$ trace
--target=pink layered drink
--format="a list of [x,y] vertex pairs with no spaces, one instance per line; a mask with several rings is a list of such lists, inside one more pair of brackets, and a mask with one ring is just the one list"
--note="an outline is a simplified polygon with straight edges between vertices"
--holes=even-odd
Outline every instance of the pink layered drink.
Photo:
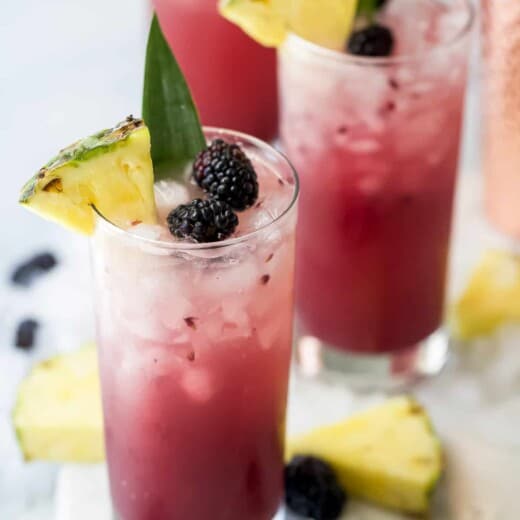
[[276,81],[276,55],[273,49],[264,48],[247,36],[239,29],[220,16],[217,9],[218,0],[153,0],[164,33],[185,75],[201,115],[204,124],[243,131],[268,141],[274,138],[277,131],[278,111]]
[[393,30],[395,45],[393,55],[387,58],[358,57],[322,48],[294,36],[290,37],[280,52],[280,75],[282,99],[281,135],[285,149],[301,174],[302,192],[297,251],[297,306],[304,333],[317,338],[334,349],[362,353],[390,353],[411,348],[434,332],[441,325],[454,189],[457,167],[466,73],[468,33],[471,17],[465,2],[446,3],[420,0],[390,0],[380,17]]
[[518,39],[520,35],[520,3],[514,0],[482,0],[483,41],[485,74],[483,103],[484,107],[483,160],[486,186],[485,195],[487,212],[492,221],[503,231],[520,239],[520,208],[518,201],[520,189],[520,112],[518,108],[520,101],[520,56],[518,52]]
[[197,244],[175,241],[165,226],[166,212],[196,195],[194,186],[162,182],[155,187],[160,225],[148,226],[137,223],[128,230],[120,230],[100,218],[93,244],[106,448],[114,508],[119,520],[271,520],[282,497],[284,422],[292,335],[294,240],[297,186],[292,169],[279,154],[266,145],[243,135],[208,131],[207,138],[222,137],[227,141],[239,141],[256,168],[260,189],[258,203],[240,215],[240,224],[232,238],[219,243]]

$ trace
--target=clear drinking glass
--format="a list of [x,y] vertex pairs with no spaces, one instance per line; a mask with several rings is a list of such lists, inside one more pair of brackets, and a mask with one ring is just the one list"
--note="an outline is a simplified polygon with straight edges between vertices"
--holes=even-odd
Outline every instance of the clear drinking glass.
[[481,0],[483,29],[484,82],[483,103],[484,112],[483,155],[483,163],[485,183],[485,198],[487,213],[492,221],[501,231],[520,239],[520,206],[518,199],[520,192],[520,57],[518,43],[520,36],[520,2],[513,0]]
[[[140,238],[100,218],[92,244],[107,459],[115,516],[120,520],[189,520],[226,519],[270,520],[277,510],[282,494],[284,429],[289,365],[292,341],[294,248],[298,183],[295,172],[285,158],[269,146],[251,137],[227,131],[205,130],[208,141],[218,137],[240,144],[264,177],[272,174],[275,186],[286,184],[290,194],[278,217],[261,220],[249,234],[217,243],[207,244],[169,243]],[[277,195],[264,186],[263,204]]]
[[431,0],[390,0],[383,16],[397,37],[397,56],[386,58],[366,58],[326,49],[291,34],[279,53],[279,72],[281,95],[281,135],[283,147],[300,174],[302,186],[298,229],[296,289],[300,335],[296,357],[304,372],[348,376],[350,383],[372,386],[400,383],[422,374],[437,373],[444,364],[448,350],[446,339],[441,332],[452,210],[458,158],[470,36],[474,13],[471,3],[463,0],[450,3]]

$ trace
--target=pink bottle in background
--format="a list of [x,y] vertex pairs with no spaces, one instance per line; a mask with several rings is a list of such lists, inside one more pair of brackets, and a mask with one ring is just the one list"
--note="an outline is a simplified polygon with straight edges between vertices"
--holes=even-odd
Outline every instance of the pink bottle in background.
[[269,142],[276,136],[277,127],[276,55],[274,50],[265,48],[256,43],[238,28],[221,17],[217,9],[217,0],[152,0],[163,30],[186,77],[205,125],[231,128],[251,134]]
[[484,128],[482,144],[486,210],[491,221],[502,231],[516,238],[520,238],[520,61],[518,42],[520,37],[520,3],[516,0],[481,0],[483,28],[484,84],[483,106],[484,112]]

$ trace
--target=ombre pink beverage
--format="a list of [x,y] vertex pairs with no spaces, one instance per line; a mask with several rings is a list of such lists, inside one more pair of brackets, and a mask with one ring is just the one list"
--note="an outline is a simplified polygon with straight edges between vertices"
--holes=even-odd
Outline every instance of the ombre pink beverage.
[[[380,17],[393,31],[396,42],[393,56],[386,58],[360,57],[326,49],[291,35],[280,51],[280,81],[282,97],[281,129],[283,146],[301,174],[302,192],[297,247],[297,309],[304,337],[299,359],[306,361],[305,347],[320,345],[323,357],[320,363],[329,364],[331,369],[349,371],[360,356],[390,364],[377,370],[376,379],[384,379],[384,372],[409,371],[419,347],[439,329],[442,323],[451,222],[466,79],[467,53],[472,10],[464,0],[449,3],[430,0],[389,0]],[[348,358],[342,366],[342,352],[357,354]],[[438,364],[438,355],[429,356]]]
[[237,129],[270,142],[277,134],[278,113],[275,51],[261,46],[219,15],[217,8],[218,0],[153,0],[163,31],[185,75],[201,115],[202,122],[206,125]]
[[280,504],[283,490],[283,459],[285,414],[292,335],[294,246],[297,186],[295,175],[283,157],[266,145],[237,133],[207,131],[208,139],[220,137],[230,142],[239,142],[256,167],[260,189],[258,204],[239,215],[240,225],[231,240],[206,244],[176,242],[166,228],[164,218],[170,209],[193,198],[192,187],[162,182],[155,186],[160,225],[137,224],[124,231],[101,219],[92,243],[96,286],[99,347],[104,409],[106,449],[114,511],[118,520],[271,520]]

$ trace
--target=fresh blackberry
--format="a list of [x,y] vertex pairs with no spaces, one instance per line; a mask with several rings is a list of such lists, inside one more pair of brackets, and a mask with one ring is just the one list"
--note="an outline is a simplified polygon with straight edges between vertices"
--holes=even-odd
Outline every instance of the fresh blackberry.
[[210,146],[198,154],[193,166],[193,176],[198,185],[214,199],[226,202],[235,210],[242,211],[255,203],[258,197],[258,184],[257,175],[251,162],[238,145],[228,143],[219,138],[212,142]]
[[35,335],[40,323],[33,319],[26,319],[20,322],[17,328],[15,341],[15,345],[19,348],[27,350],[33,347],[35,340]]
[[394,44],[394,39],[391,30],[385,26],[378,24],[373,24],[365,28],[353,32],[348,41],[348,50],[351,54],[370,57],[382,57],[389,56],[392,52]]
[[285,468],[285,487],[286,501],[288,508],[302,516],[311,518],[315,520],[335,520],[340,517],[347,498],[346,493],[339,484],[331,467],[320,459],[310,456],[295,456]]
[[35,278],[55,267],[57,263],[55,256],[51,253],[46,252],[44,253],[38,254],[30,258],[26,261],[18,265],[12,273],[11,280],[13,284],[26,287],[31,285]]
[[198,242],[212,242],[224,240],[233,233],[238,224],[238,218],[231,208],[226,202],[215,200],[207,200],[195,199],[189,203],[180,205],[169,213],[167,219],[168,227],[173,236],[184,239],[192,239]]
[[376,3],[377,8],[381,8],[382,7],[386,4],[387,0],[377,0]]

